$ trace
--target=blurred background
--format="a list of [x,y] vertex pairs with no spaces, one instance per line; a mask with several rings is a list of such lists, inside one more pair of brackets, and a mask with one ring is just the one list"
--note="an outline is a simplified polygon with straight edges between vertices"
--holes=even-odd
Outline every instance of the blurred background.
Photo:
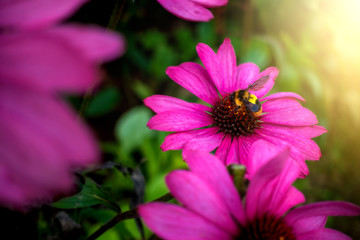
[[[211,10],[216,17],[208,23],[188,22],[175,17],[164,9],[154,0],[117,0],[108,1],[94,0],[86,4],[68,21],[112,27],[110,17],[115,9],[123,13],[115,29],[124,35],[127,41],[127,52],[123,57],[103,66],[105,76],[101,85],[85,98],[72,96],[66,97],[92,127],[99,140],[99,144],[103,152],[102,164],[78,173],[78,188],[73,197],[59,196],[58,201],[24,213],[1,209],[0,227],[12,233],[13,239],[84,239],[120,211],[126,211],[141,202],[155,200],[168,192],[163,181],[165,175],[173,169],[186,168],[179,151],[162,152],[159,147],[167,133],[151,131],[145,125],[153,113],[143,105],[142,99],[154,94],[170,95],[194,102],[196,98],[168,78],[165,73],[166,67],[188,61],[199,62],[195,49],[196,43],[203,42],[217,50],[225,37],[230,38],[236,52],[238,64],[251,61],[259,65],[262,70],[270,66],[275,66],[281,71],[272,92],[284,91],[298,93],[307,100],[303,105],[316,113],[320,124],[328,129],[328,133],[315,139],[323,151],[321,161],[309,162],[310,174],[307,178],[296,182],[296,186],[305,194],[308,203],[325,200],[344,200],[360,205],[360,140],[358,136],[360,127],[360,2],[356,0],[231,0],[227,6]],[[144,233],[147,240],[151,235],[139,221],[127,220],[118,224],[99,238],[111,240],[124,239],[141,239]],[[356,239],[360,239],[360,218],[338,217],[328,219],[327,226],[341,231]],[[77,201],[82,197],[88,201]]]

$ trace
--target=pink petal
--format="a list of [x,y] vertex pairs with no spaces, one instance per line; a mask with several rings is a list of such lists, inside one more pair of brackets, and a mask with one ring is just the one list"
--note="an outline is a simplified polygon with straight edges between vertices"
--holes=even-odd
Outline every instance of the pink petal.
[[269,67],[260,73],[254,81],[254,82],[264,76],[270,76],[270,78],[264,86],[263,88],[257,91],[250,91],[254,94],[259,98],[261,98],[267,94],[272,88],[275,82],[275,80],[278,75],[279,71],[274,67]]
[[269,100],[265,102],[262,104],[263,112],[266,113],[270,113],[282,110],[285,110],[295,108],[302,108],[302,106],[296,99],[292,98],[278,98],[270,100]]
[[350,240],[352,239],[348,236],[338,231],[331,229],[323,228],[325,229],[319,230],[321,231],[311,232],[306,234],[298,235],[297,238],[299,240],[317,240],[321,239],[328,240]]
[[186,0],[157,0],[164,8],[176,16],[183,19],[191,21],[208,21],[213,18],[211,11],[210,11],[199,4],[192,2],[194,1]]
[[249,91],[255,94],[258,98],[260,98],[267,94],[272,88],[274,84],[276,78],[278,74],[278,70],[274,67],[267,68],[267,69],[260,73],[259,74],[259,69],[255,64],[251,63],[246,63],[239,65],[236,70],[236,73],[237,85],[234,89],[245,89],[251,84],[262,77],[267,75],[270,77],[266,84],[263,87],[263,88],[257,91]]
[[84,4],[88,0],[64,0],[60,1],[56,0],[18,0],[14,1],[0,1],[0,26],[7,27],[14,27],[24,29],[31,29],[45,27],[49,26],[54,24],[60,20],[65,18],[73,14],[80,6]]
[[[201,99],[208,103],[213,104],[217,102],[219,97],[216,87],[211,79],[207,70],[198,63],[190,62],[186,62],[181,64],[177,67],[169,67],[166,71],[170,78],[168,71],[172,73],[174,78],[170,77],[177,83],[182,86]],[[171,70],[169,69],[174,68]]]
[[204,65],[210,76],[215,85],[220,93],[221,94],[226,93],[225,86],[226,81],[229,79],[225,79],[225,76],[223,76],[223,71],[222,66],[219,59],[217,55],[208,45],[201,43],[199,43],[196,48],[199,57]]
[[280,98],[294,98],[301,101],[305,102],[305,99],[304,99],[299,95],[295,93],[289,92],[277,92],[279,93],[275,93],[266,97],[262,98],[261,101],[272,100]]
[[[301,204],[305,202],[305,198],[303,194],[298,190],[294,187],[287,185],[283,182],[280,187],[275,185],[275,187],[273,187],[278,189],[279,190],[275,193],[274,191],[272,201],[268,203],[272,205],[272,207],[271,211],[273,215],[278,216],[280,217],[290,209],[295,206]],[[281,180],[276,181],[281,183]],[[290,184],[294,182],[293,180]]]
[[[13,183],[13,181],[10,176],[12,171],[8,171],[6,166],[2,166],[2,163],[0,163],[0,205],[5,206],[16,208],[18,208],[23,205],[24,205],[26,200],[24,200],[29,198],[25,197],[23,192],[26,191],[26,188],[23,188]],[[4,153],[0,153],[0,158],[1,156],[2,161],[8,161]],[[10,191],[6,189],[11,189]],[[39,195],[43,195],[43,192],[42,194]]]
[[213,119],[209,114],[198,112],[192,111],[179,110],[175,111],[168,111],[160,113],[156,115],[150,119],[147,125],[150,129],[165,131],[182,131],[194,129],[208,126],[213,123]]
[[247,177],[248,179],[252,179],[252,178],[255,174],[260,169],[270,160],[275,157],[275,156],[281,152],[281,148],[277,147],[279,146],[274,145],[267,141],[263,140],[258,140],[260,141],[257,141],[251,146],[251,150],[249,151],[248,160],[246,164],[247,169]]
[[272,193],[273,195],[271,200],[269,204],[276,206],[274,214],[278,213],[279,217],[280,216],[292,207],[305,201],[303,194],[296,189],[291,186],[296,179],[297,179],[299,175],[301,170],[301,166],[299,166],[295,160],[289,157],[289,154],[286,159],[286,162],[282,171],[277,178],[276,181],[277,182],[273,189]]
[[166,175],[165,181],[171,193],[178,201],[191,211],[196,213],[215,224],[227,232],[232,234],[236,234],[238,230],[236,225],[231,216],[224,202],[211,185],[192,172],[181,170],[176,170]]
[[254,143],[260,139],[261,139],[259,135],[255,132],[252,136],[246,137],[239,137],[238,139],[239,149],[238,147],[239,153],[239,162],[244,165],[247,166],[248,162],[250,149]]
[[239,151],[238,147],[239,145],[237,139],[239,138],[235,137],[234,137],[231,144],[226,160],[226,165],[235,164],[239,164],[241,163],[239,157]]
[[319,231],[320,229],[322,230],[325,226],[327,219],[327,217],[325,216],[314,216],[316,217],[311,217],[299,219],[300,220],[296,221],[296,225],[297,226],[293,227],[293,233],[297,235],[300,235],[310,233],[314,231]]
[[226,164],[226,160],[229,153],[230,147],[232,142],[232,138],[231,135],[225,135],[225,136],[217,149],[215,153],[215,156],[219,159],[225,164]]
[[[184,148],[187,143],[191,141],[195,141],[199,140],[201,142],[206,141],[204,142],[213,141],[215,145],[219,140],[223,138],[222,134],[218,133],[217,134],[218,130],[216,127],[211,127],[213,128],[208,128],[195,130],[191,130],[182,132],[178,132],[170,134],[166,136],[161,148],[163,151],[174,150],[179,150]],[[214,150],[207,147],[206,147],[207,148],[203,151],[210,151]]]
[[318,125],[308,126],[287,126],[279,125],[268,123],[264,123],[261,125],[265,128],[272,129],[277,132],[283,132],[286,134],[298,135],[302,137],[308,138],[312,138],[317,137],[327,132],[327,130],[323,127]]
[[296,126],[304,126],[317,124],[318,122],[315,114],[314,114],[309,110],[301,106],[299,102],[292,98],[278,98],[276,99],[269,100],[262,104],[263,112],[267,114],[262,115],[262,120],[265,122],[285,125]]
[[[289,143],[288,144],[293,152],[295,150],[300,152],[307,160],[318,160],[321,155],[320,149],[316,143],[312,140],[308,138],[303,137],[295,132],[286,131],[286,129],[274,128],[272,124],[262,124],[262,128],[257,130],[257,134],[258,133],[262,135],[267,135],[266,139],[276,145],[280,145],[283,149],[284,142]],[[272,139],[268,138],[272,136]]]
[[186,156],[185,160],[188,164],[191,171],[204,180],[213,188],[226,204],[229,211],[237,220],[240,224],[245,224],[245,220],[244,211],[239,194],[235,188],[232,180],[230,176],[225,167],[219,159],[213,155],[208,153],[195,151],[186,152]]
[[3,183],[2,187],[6,187],[6,192],[3,188],[0,191],[4,193],[0,198],[3,199],[7,196],[15,201],[8,204],[21,205],[34,202],[44,198],[48,201],[55,194],[67,192],[72,189],[72,181],[71,170],[76,167],[83,167],[96,161],[99,156],[94,138],[78,119],[65,105],[49,96],[31,92],[24,89],[15,89],[2,85],[0,92],[0,126],[1,130],[0,144],[1,148],[0,153],[2,161],[0,168],[7,173],[3,177]]
[[301,107],[296,107],[298,108],[290,108],[279,110],[272,112],[268,112],[267,114],[263,115],[261,120],[265,122],[270,123],[285,125],[292,126],[303,126],[314,125],[318,123],[316,116],[316,115],[309,110],[305,108]]
[[95,63],[100,63],[111,60],[122,55],[125,51],[125,39],[119,34],[111,32],[106,29],[93,26],[86,26],[71,24],[73,25],[64,25],[56,27],[49,29],[48,34],[49,34],[64,42],[69,44],[79,52],[78,54],[80,54],[90,61],[92,61]]
[[178,201],[184,205],[187,208],[215,224],[227,232],[233,234],[237,233],[238,229],[229,212],[225,204],[221,198],[211,185],[198,176],[191,172],[183,170],[175,170],[166,176],[166,183],[170,191]]
[[225,6],[228,2],[228,0],[191,0],[194,2],[206,7],[216,7]]
[[[73,179],[66,163],[61,165],[61,160],[58,156],[50,161],[46,158],[41,157],[46,154],[40,155],[40,158],[35,156],[37,151],[41,151],[40,147],[48,147],[45,145],[39,146],[32,144],[34,155],[25,149],[19,150],[15,144],[27,144],[21,139],[6,138],[7,142],[0,141],[1,147],[7,151],[1,151],[0,156],[2,160],[0,164],[0,205],[21,210],[23,210],[29,207],[37,206],[45,202],[50,202],[53,196],[60,193],[69,193],[73,186]],[[3,134],[9,136],[8,132],[1,128]],[[46,152],[52,152],[54,149],[47,149]],[[31,140],[39,141],[35,138]]]
[[256,78],[259,74],[259,67],[255,64],[250,62],[248,63],[244,63],[239,65],[236,70],[236,77],[235,75],[236,81],[235,90],[244,89],[245,89],[252,83],[256,80],[258,80]]
[[215,148],[219,146],[224,136],[223,133],[216,133],[216,134],[206,137],[194,139],[189,140],[185,145],[184,147],[184,151],[187,150],[200,150],[204,151],[209,152],[213,151]]
[[222,76],[224,76],[225,82],[223,83],[223,87],[222,91],[229,93],[231,93],[237,90],[236,87],[235,77],[233,76],[236,68],[236,58],[233,46],[232,47],[230,39],[226,38],[219,48],[218,52],[217,53],[220,65],[220,70],[222,70]]
[[[267,202],[269,206],[272,206],[271,213],[276,216],[281,216],[289,209],[295,205],[302,203],[305,199],[301,192],[291,187],[292,184],[300,174],[300,168],[294,160],[288,156],[286,156],[286,161],[283,168],[282,172],[278,175],[272,186],[270,182],[267,188],[271,188],[271,195],[267,196]],[[247,177],[250,179],[256,175],[270,160],[276,157],[280,154],[283,149],[268,142],[263,140],[259,140],[254,143],[251,147],[249,154],[249,160],[247,165]]]
[[210,222],[197,214],[176,205],[165,203],[160,203],[152,202],[154,203],[149,203],[139,206],[139,213],[148,227],[157,235],[164,239],[175,240],[190,240],[207,239],[216,240],[218,239],[231,240],[232,236],[220,229],[217,225]]
[[272,188],[274,179],[280,175],[283,169],[286,162],[289,153],[285,151],[280,154],[266,163],[261,169],[259,169],[250,182],[247,192],[245,202],[245,209],[247,217],[250,221],[257,217],[263,216],[264,214],[271,213],[272,206],[268,204],[271,199],[273,189]]
[[317,216],[360,216],[360,207],[351,203],[340,201],[323,201],[325,202],[320,202],[306,205],[299,207],[291,211],[285,216],[285,220],[292,226],[296,226],[297,221],[301,221],[304,218],[312,217]]
[[[66,105],[50,96],[32,92],[25,89],[7,87],[3,85],[0,90],[0,99],[1,111],[4,111],[3,119],[11,123],[14,131],[18,131],[20,135],[28,131],[28,135],[24,136],[30,138],[35,136],[44,138],[42,144],[50,143],[50,139],[61,154],[68,158],[70,163],[75,166],[93,163],[98,157],[97,145],[90,131]],[[31,141],[27,144],[30,145]]]
[[183,100],[176,98],[168,96],[160,95],[154,95],[144,99],[144,101],[145,105],[150,108],[156,113],[160,113],[168,111],[186,110],[190,111],[203,112],[210,112],[211,110],[212,109],[204,105],[195,103],[189,103]]
[[309,171],[305,162],[305,154],[298,149],[296,145],[296,142],[290,139],[284,140],[282,140],[286,138],[284,135],[280,140],[277,135],[273,136],[269,133],[265,134],[262,133],[262,129],[258,129],[257,132],[262,138],[268,141],[273,144],[278,146],[283,149],[290,147],[290,157],[296,161],[299,166],[301,170],[299,177],[304,177],[309,174]]
[[67,43],[45,32],[32,32],[24,34],[20,33],[12,34],[8,34],[1,37],[0,42],[0,82],[6,82],[10,84],[15,84],[23,86],[30,89],[34,89],[43,91],[62,92],[75,92],[84,91],[95,84],[99,77],[95,64],[91,62],[83,56],[77,50]]
[[226,135],[216,152],[215,155],[222,161],[227,165],[234,163],[237,164],[242,164],[246,166],[247,166],[248,153],[251,146],[258,138],[257,136],[245,137],[231,137],[231,135]]

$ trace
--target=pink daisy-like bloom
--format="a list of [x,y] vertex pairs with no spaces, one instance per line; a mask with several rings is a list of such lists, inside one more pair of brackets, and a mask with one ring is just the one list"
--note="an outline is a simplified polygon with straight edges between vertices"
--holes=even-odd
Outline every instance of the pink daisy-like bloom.
[[[191,171],[181,170],[176,170],[167,175],[166,183],[171,193],[182,206],[178,206],[173,204],[156,202],[144,204],[139,207],[139,213],[149,228],[157,235],[164,239],[188,239],[208,239],[247,239],[276,240],[345,239],[351,239],[346,235],[333,229],[325,228],[325,224],[328,216],[353,216],[360,215],[360,207],[347,202],[337,201],[326,201],[305,205],[289,210],[296,205],[304,202],[304,195],[291,185],[297,177],[299,169],[293,166],[297,162],[289,161],[287,151],[275,154],[269,150],[274,148],[266,148],[265,153],[276,156],[263,162],[263,165],[257,166],[258,160],[254,162],[257,170],[251,178],[243,203],[234,185],[232,179],[224,165],[214,156],[208,153],[193,151],[186,152],[186,160]],[[262,142],[253,146],[253,151],[263,151],[266,142]]]
[[124,43],[122,37],[101,28],[71,24],[55,25],[60,19],[70,15],[83,4],[85,0],[66,0],[62,1],[46,0],[24,0],[8,1],[0,0],[0,28],[2,29],[0,37],[0,189],[0,205],[20,209],[45,201],[49,201],[55,195],[61,193],[68,193],[73,187],[73,178],[72,171],[76,168],[83,167],[95,163],[99,160],[99,153],[95,138],[87,127],[61,98],[61,93],[83,93],[88,89],[96,85],[101,76],[98,66],[101,62],[110,60],[122,54],[124,50]]
[[157,0],[164,8],[176,16],[183,19],[191,21],[200,21],[202,22],[209,21],[213,18],[213,14],[206,8],[212,8],[216,7],[225,6],[228,2],[228,0]]
[[145,105],[152,109],[156,114],[148,123],[148,128],[157,130],[175,132],[167,136],[161,146],[162,150],[196,149],[210,152],[217,148],[215,155],[226,164],[237,163],[246,165],[245,161],[248,157],[249,149],[256,140],[262,139],[282,147],[291,146],[290,156],[299,163],[302,169],[301,175],[308,175],[308,169],[304,160],[318,160],[321,155],[319,147],[311,138],[321,135],[326,131],[323,127],[316,125],[318,122],[316,116],[309,110],[301,106],[298,100],[305,101],[302,97],[297,94],[289,92],[280,92],[264,97],[272,88],[279,71],[274,67],[270,67],[261,72],[254,63],[245,63],[237,66],[234,50],[229,39],[225,39],[216,54],[208,45],[202,43],[198,44],[196,49],[201,60],[205,67],[193,62],[187,62],[180,65],[167,68],[166,73],[174,81],[210,105],[190,103],[174,97],[159,95],[150,96],[144,100]]

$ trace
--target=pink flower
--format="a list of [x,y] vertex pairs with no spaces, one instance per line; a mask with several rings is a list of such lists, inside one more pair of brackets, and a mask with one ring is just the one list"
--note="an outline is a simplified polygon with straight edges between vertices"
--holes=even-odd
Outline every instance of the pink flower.
[[55,195],[61,193],[67,193],[73,188],[73,180],[72,171],[76,168],[83,167],[96,162],[100,158],[95,138],[90,131],[71,109],[61,98],[61,93],[83,93],[97,83],[100,78],[98,66],[101,62],[109,60],[120,55],[124,50],[123,39],[118,35],[94,26],[90,27],[68,24],[53,26],[59,19],[69,15],[85,1],[81,0],[67,0],[63,1],[43,0],[28,0],[6,1],[0,0],[0,26],[3,30],[0,36],[0,188],[0,204],[8,207],[21,208],[38,203],[49,200]]
[[[289,211],[294,206],[305,201],[302,193],[292,186],[293,181],[297,178],[299,169],[296,171],[293,165],[295,161],[288,161],[288,151],[281,152],[271,159],[267,158],[263,166],[257,166],[258,169],[251,179],[243,203],[225,167],[215,156],[203,152],[191,151],[186,153],[186,159],[191,171],[176,170],[166,176],[166,183],[172,194],[182,206],[166,203],[160,203],[156,202],[144,204],[139,207],[139,213],[149,228],[157,235],[164,239],[279,239],[296,240],[323,239],[349,239],[349,237],[336,230],[325,228],[327,216],[353,216],[360,215],[360,207],[347,202],[335,201],[328,201],[305,205]],[[261,151],[263,146],[267,142],[263,142],[254,146],[254,151]]]
[[210,21],[213,17],[212,12],[206,8],[210,8],[224,6],[228,3],[228,0],[157,0],[164,8],[173,14],[180,18],[191,21]]
[[[208,46],[202,43],[197,45],[197,52],[205,67],[193,62],[187,62],[177,66],[170,67],[165,71],[171,79],[210,105],[191,103],[172,97],[160,95],[155,95],[144,99],[145,104],[157,114],[147,123],[150,129],[176,132],[167,136],[161,146],[162,150],[199,149],[210,152],[216,148],[216,156],[226,164],[239,163],[246,165],[245,161],[248,157],[250,147],[257,140],[262,139],[282,147],[290,144],[291,148],[290,156],[301,164],[302,174],[308,174],[308,170],[304,160],[318,160],[321,155],[319,147],[311,138],[321,135],[327,131],[322,127],[314,124],[318,123],[316,116],[310,111],[302,106],[297,100],[304,101],[304,99],[297,94],[289,92],[280,92],[264,97],[272,88],[279,71],[274,66],[260,72],[258,67],[252,63],[246,63],[236,66],[236,59],[234,50],[228,38],[220,47],[217,54]],[[246,89],[250,87],[248,91],[237,91]]]
[[55,24],[59,22],[59,20],[65,19],[67,17],[71,16],[77,9],[89,0],[65,0],[61,1],[55,0],[14,0],[10,1],[4,0],[0,0],[0,26],[3,27],[13,29],[11,28],[22,29],[34,29],[47,27]]

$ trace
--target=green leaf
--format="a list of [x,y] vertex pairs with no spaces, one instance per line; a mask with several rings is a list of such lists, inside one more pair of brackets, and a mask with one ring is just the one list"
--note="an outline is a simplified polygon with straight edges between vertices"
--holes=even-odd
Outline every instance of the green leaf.
[[164,78],[166,67],[170,66],[175,64],[175,61],[178,57],[177,52],[173,49],[169,43],[168,35],[155,29],[150,29],[145,33],[138,36],[138,40],[144,49],[148,51],[146,57],[150,60],[148,64],[150,74],[160,81]]
[[244,54],[241,58],[241,62],[253,62],[258,65],[261,69],[267,68],[270,62],[270,56],[271,54],[269,45],[263,40],[260,38],[252,38],[250,44],[246,46]]
[[152,201],[153,201],[161,196],[162,196],[169,192],[164,180],[167,173],[162,173],[151,179],[147,183],[145,195],[145,202]]
[[146,84],[138,80],[134,82],[132,86],[133,91],[134,91],[138,98],[143,99],[153,94],[153,90]]
[[146,125],[151,116],[151,111],[147,108],[143,106],[139,106],[134,108],[127,112],[120,118],[116,124],[115,129],[115,134],[118,139],[121,143],[121,145],[125,151],[129,152],[135,148],[140,146],[144,140],[151,132]]
[[101,204],[113,210],[117,213],[121,211],[116,202],[112,199],[110,195],[101,188],[96,182],[89,178],[85,178],[85,183],[81,191],[77,194],[73,196],[64,198],[52,204],[55,208],[70,209],[74,209],[88,207],[99,204]]
[[190,29],[185,27],[181,27],[175,30],[175,40],[177,44],[177,45],[176,49],[179,54],[179,58],[184,61],[188,61],[194,57],[196,53],[194,50],[196,49],[196,42]]
[[144,47],[145,48],[148,50],[153,50],[154,48],[155,47],[162,46],[167,44],[167,38],[166,34],[155,29],[151,29],[141,36],[140,37],[140,41]]
[[87,117],[97,117],[108,113],[112,111],[118,104],[120,100],[120,95],[119,91],[115,88],[106,88],[99,92],[93,97],[88,106],[85,113]]
[[196,31],[198,39],[197,42],[202,42],[212,47],[215,47],[216,45],[216,37],[214,25],[212,22],[205,22],[197,24]]
[[150,63],[152,73],[156,76],[156,78],[160,80],[165,74],[165,70],[166,70],[168,66],[175,64],[175,60],[178,58],[177,54],[170,46],[166,45],[160,45],[155,48],[154,54]]

